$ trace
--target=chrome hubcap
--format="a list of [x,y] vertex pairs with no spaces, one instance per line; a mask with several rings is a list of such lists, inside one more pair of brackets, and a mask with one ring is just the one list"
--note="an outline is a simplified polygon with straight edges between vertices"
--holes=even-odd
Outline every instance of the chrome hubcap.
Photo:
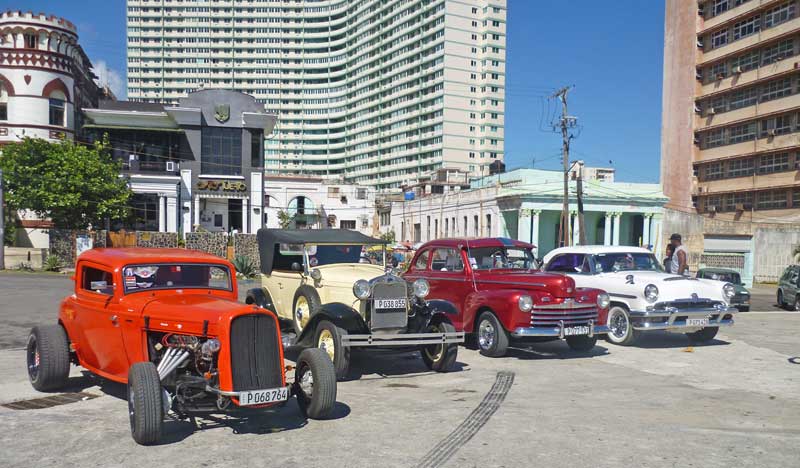
[[485,320],[480,323],[479,328],[479,335],[478,339],[480,348],[486,350],[493,346],[495,339],[495,334],[496,332],[494,326],[487,320]]
[[296,320],[298,326],[301,331],[304,328],[308,321],[310,315],[309,310],[309,306],[305,298],[301,296],[297,300],[295,312]]
[[628,321],[624,313],[620,312],[615,312],[609,321],[611,330],[613,335],[618,338],[623,338],[627,334],[628,328]]
[[318,342],[318,347],[324,351],[328,354],[329,358],[333,361],[335,357],[335,345],[333,337],[329,331],[325,328],[320,334]]
[[36,380],[38,376],[38,372],[40,364],[40,354],[38,350],[38,344],[36,340],[35,336],[31,336],[29,340],[27,352],[27,362],[29,375],[32,380]]
[[311,398],[313,394],[313,385],[314,383],[313,374],[310,369],[306,368],[302,374],[300,378],[299,384],[301,389],[305,395],[309,398]]

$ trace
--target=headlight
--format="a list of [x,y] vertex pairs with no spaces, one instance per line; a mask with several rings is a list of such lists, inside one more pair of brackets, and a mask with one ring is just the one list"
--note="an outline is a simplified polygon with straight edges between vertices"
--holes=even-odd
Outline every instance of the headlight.
[[607,308],[610,304],[610,298],[608,294],[604,293],[600,293],[597,297],[597,304],[599,308],[603,309]]
[[733,298],[735,294],[735,288],[732,284],[728,283],[726,283],[723,287],[723,292],[726,298],[729,299]]
[[429,283],[424,279],[417,279],[413,284],[413,291],[415,296],[422,299],[428,296],[430,289]]
[[370,287],[369,282],[363,279],[360,279],[354,283],[353,288],[353,292],[355,296],[359,299],[363,300],[368,298],[370,294]]
[[518,300],[518,305],[520,310],[524,312],[527,312],[531,310],[533,306],[533,301],[531,297],[527,295],[521,295]]
[[316,281],[320,281],[322,277],[321,272],[317,269],[312,269],[310,273],[311,278]]
[[658,288],[652,284],[648,284],[644,289],[644,294],[647,301],[651,303],[655,302],[658,298],[659,292]]

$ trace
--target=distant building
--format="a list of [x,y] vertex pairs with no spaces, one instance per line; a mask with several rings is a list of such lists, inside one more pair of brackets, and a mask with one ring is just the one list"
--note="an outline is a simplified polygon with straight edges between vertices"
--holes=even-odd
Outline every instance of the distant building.
[[18,11],[7,11],[0,14],[0,145],[27,137],[51,140],[73,139],[82,126],[81,107],[95,107],[105,91],[93,81],[97,78],[92,71],[92,64],[79,44],[76,26],[64,18]]
[[279,213],[283,212],[288,216],[290,228],[337,228],[355,230],[371,236],[377,233],[377,223],[375,219],[375,187],[347,184],[312,176],[275,175],[270,174],[265,177],[265,226],[271,228],[281,228]]
[[[472,182],[469,188],[440,194],[428,194],[412,200],[397,200],[389,202],[387,207],[379,208],[380,232],[394,231],[398,240],[416,242],[449,237],[508,237],[537,244],[540,257],[557,246],[563,189],[563,173],[559,171],[530,169],[518,169],[509,172],[486,177]],[[660,246],[666,242],[661,236],[661,213],[666,200],[657,184],[623,183],[585,179],[584,184],[584,217],[587,244],[646,246],[652,245],[660,255]],[[579,233],[576,199],[573,195],[570,200],[571,221],[570,230],[573,245],[578,243]],[[570,193],[575,193],[576,186],[574,180],[570,184]]]
[[489,163],[503,159],[506,55],[507,0],[314,1],[310,0],[229,2],[127,0],[128,96],[131,101],[175,103],[197,87],[236,89],[252,95],[281,121],[266,145],[266,169],[268,173],[322,177],[397,191],[401,185],[414,184],[417,175],[441,168],[458,168],[476,176],[488,175]]
[[135,217],[133,223],[123,227],[132,229],[168,232],[188,232],[202,229],[207,231],[253,233],[263,226],[264,174],[262,154],[264,135],[271,133],[277,117],[265,112],[252,96],[229,90],[205,90],[192,93],[178,101],[177,105],[115,101],[102,101],[98,107],[83,109],[88,122],[86,126],[90,141],[108,134],[114,157],[123,162],[123,172],[129,179],[134,195],[131,202]]
[[582,170],[582,176],[584,180],[608,182],[614,182],[615,170],[614,168],[589,167],[584,165],[583,161],[577,161],[577,163],[572,166],[570,170],[570,177],[572,181],[577,179],[578,172]]

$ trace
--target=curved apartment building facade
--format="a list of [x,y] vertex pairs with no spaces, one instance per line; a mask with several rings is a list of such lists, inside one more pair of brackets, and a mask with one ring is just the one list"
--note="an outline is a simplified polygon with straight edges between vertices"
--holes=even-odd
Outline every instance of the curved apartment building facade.
[[391,190],[442,167],[463,169],[477,176],[488,173],[488,164],[503,159],[506,22],[506,0],[332,0],[328,1],[232,0],[128,0],[128,99],[172,103],[199,87],[235,89],[252,95],[279,118],[274,134],[265,143],[265,171],[276,174],[299,174],[335,178]]

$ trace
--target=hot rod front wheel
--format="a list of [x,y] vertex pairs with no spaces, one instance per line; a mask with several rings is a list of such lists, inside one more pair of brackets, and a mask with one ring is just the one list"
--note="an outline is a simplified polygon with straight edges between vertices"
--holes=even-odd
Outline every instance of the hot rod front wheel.
[[66,333],[60,325],[38,326],[33,328],[30,333],[26,349],[27,364],[29,379],[33,387],[39,391],[46,391],[53,390],[63,387],[67,384],[70,367],[69,345]]
[[304,416],[313,419],[324,419],[330,414],[334,407],[336,401],[337,387],[335,370],[332,362],[328,356],[323,350],[316,348],[303,350],[298,359],[295,376],[295,388],[298,404]]
[[[450,343],[448,344],[430,345],[422,347],[421,352],[422,358],[425,364],[428,368],[437,372],[449,372],[454,368],[457,357],[458,347],[458,343]],[[443,322],[438,324],[434,324],[428,327],[427,332],[434,333],[448,333],[456,331],[454,326],[449,323]]]
[[129,370],[128,379],[128,406],[132,438],[141,445],[151,445],[157,443],[161,436],[163,423],[162,388],[159,376],[155,366],[152,362],[140,362],[132,365]]

